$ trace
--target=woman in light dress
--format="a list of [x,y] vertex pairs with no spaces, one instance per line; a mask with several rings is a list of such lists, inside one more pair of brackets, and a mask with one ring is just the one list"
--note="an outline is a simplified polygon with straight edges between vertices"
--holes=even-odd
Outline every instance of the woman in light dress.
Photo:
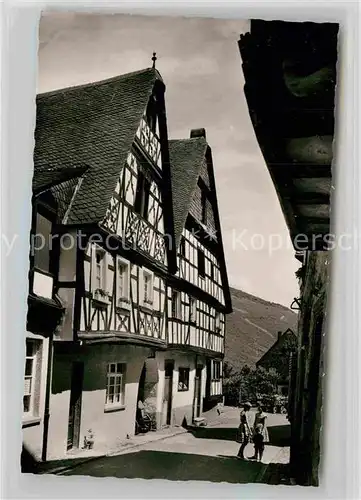
[[253,429],[255,432],[257,425],[262,425],[262,434],[264,438],[264,443],[270,442],[269,441],[269,436],[267,427],[266,423],[267,417],[266,413],[263,412],[263,408],[260,406],[258,406],[257,413],[256,411]]

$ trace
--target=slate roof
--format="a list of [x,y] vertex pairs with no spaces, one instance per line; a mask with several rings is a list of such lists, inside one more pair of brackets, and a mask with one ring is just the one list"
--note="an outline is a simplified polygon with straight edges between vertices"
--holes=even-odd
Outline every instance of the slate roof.
[[47,168],[39,168],[35,170],[33,176],[32,185],[33,193],[36,195],[43,191],[45,191],[71,179],[75,179],[79,177],[87,171],[88,167],[84,166],[79,167],[72,167],[55,169]]
[[277,348],[287,339],[292,339],[292,342],[293,340],[296,347],[297,343],[297,338],[294,332],[289,327],[287,330],[283,332],[273,345],[268,349],[256,363],[256,366],[262,366],[262,363],[274,352],[276,352]]
[[[209,146],[204,136],[202,136],[187,139],[175,140],[169,140],[169,149],[171,176],[172,195],[174,226],[175,242],[176,248],[178,248],[181,236],[186,223],[187,216],[190,211],[192,199],[197,187],[198,179],[201,174],[205,156]],[[225,302],[229,313],[232,309],[231,299],[226,266],[218,210],[217,200],[213,208],[216,222],[217,238],[220,251],[220,264]]]
[[169,150],[171,170],[171,178],[173,205],[174,226],[176,249],[178,247],[189,210],[191,201],[196,188],[208,144],[204,137],[169,141]]
[[82,224],[99,222],[103,220],[112,194],[115,188],[121,168],[131,147],[137,129],[156,81],[163,81],[156,69],[150,68],[98,82],[37,95],[37,113],[35,135],[34,164],[35,177],[41,170],[50,169],[57,175],[64,165],[85,165],[89,167],[83,178],[67,215],[67,224]]

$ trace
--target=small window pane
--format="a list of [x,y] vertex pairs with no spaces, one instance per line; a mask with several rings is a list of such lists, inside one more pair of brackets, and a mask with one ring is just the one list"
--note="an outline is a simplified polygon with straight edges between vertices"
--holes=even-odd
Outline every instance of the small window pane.
[[24,394],[30,396],[31,392],[31,386],[32,386],[31,382],[32,382],[31,378],[25,378],[24,389]]
[[26,354],[27,358],[28,356],[30,357],[34,355],[34,343],[30,341],[27,341],[26,344]]
[[50,240],[52,225],[51,221],[46,218],[38,213],[36,217],[36,231],[34,249],[34,266],[44,271],[49,272],[50,256]]
[[203,251],[199,249],[198,249],[197,255],[198,253],[198,272],[201,277],[204,277],[205,275],[205,256]]
[[125,370],[125,365],[122,363],[110,363],[108,366],[107,380],[106,391],[106,404],[118,404],[123,402],[124,398],[124,377],[123,373]]
[[31,396],[27,395],[23,397],[23,412],[26,413],[30,412],[30,397]]
[[33,365],[33,359],[26,359],[25,374],[26,376],[30,376],[32,375]]

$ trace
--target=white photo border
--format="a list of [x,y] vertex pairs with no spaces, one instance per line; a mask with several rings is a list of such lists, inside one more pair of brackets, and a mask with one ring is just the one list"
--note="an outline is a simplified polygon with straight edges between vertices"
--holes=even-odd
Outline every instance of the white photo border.
[[[238,485],[223,483],[187,482],[174,484],[168,481],[122,480],[113,478],[101,479],[78,477],[35,476],[20,473],[21,431],[21,397],[25,348],[24,336],[26,320],[28,281],[28,236],[31,214],[32,155],[34,139],[38,22],[42,8],[69,10],[102,10],[126,13],[157,15],[216,17],[226,19],[245,19],[256,18],[301,21],[340,22],[334,174],[334,229],[336,233],[361,234],[361,209],[359,99],[358,91],[360,86],[359,13],[358,2],[328,1],[211,1],[162,2],[156,1],[79,1],[65,2],[48,0],[41,2],[3,2],[1,8],[1,209],[1,412],[1,438],[2,467],[1,472],[2,498],[70,498],[248,498],[324,498],[343,499],[360,498],[359,474],[360,466],[360,343],[358,331],[361,320],[360,272],[361,252],[358,244],[350,251],[335,249],[332,261],[331,297],[328,315],[329,321],[324,403],[325,411],[324,450],[319,488],[310,488],[261,485]],[[10,253],[6,244],[16,236],[16,241]]]

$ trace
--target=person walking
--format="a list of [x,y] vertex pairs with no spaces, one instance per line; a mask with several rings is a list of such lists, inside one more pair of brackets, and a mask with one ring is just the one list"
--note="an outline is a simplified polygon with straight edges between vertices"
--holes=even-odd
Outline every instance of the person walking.
[[250,421],[250,414],[251,404],[246,402],[243,406],[243,409],[240,414],[240,425],[238,429],[238,440],[241,444],[237,456],[238,459],[245,459],[244,454],[245,449],[250,440],[252,436],[251,428],[252,428]]

